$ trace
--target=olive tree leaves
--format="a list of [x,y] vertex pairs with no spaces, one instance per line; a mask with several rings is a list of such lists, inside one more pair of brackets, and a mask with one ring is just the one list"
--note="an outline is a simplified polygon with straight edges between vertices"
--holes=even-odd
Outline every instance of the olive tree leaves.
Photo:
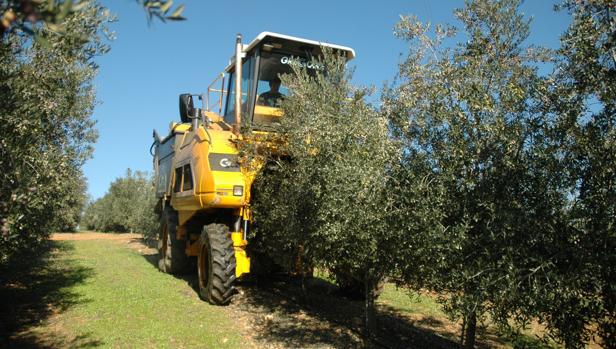
[[[465,40],[454,45],[448,43],[455,33],[451,27],[432,27],[411,17],[403,17],[397,27],[397,35],[409,42],[409,52],[401,66],[397,82],[384,91],[383,112],[391,119],[392,135],[405,146],[403,171],[415,181],[422,179],[430,182],[432,190],[427,196],[440,203],[439,231],[425,226],[408,245],[414,247],[401,253],[415,264],[402,264],[400,277],[411,287],[432,289],[442,294],[445,307],[453,318],[463,319],[461,341],[468,348],[474,346],[474,330],[487,313],[494,322],[506,328],[522,328],[537,318],[548,327],[548,336],[572,348],[580,347],[598,334],[607,347],[614,346],[615,317],[613,277],[615,236],[614,231],[614,136],[616,120],[614,81],[614,10],[609,1],[586,2],[566,1],[562,7],[572,14],[572,24],[563,37],[561,49],[552,52],[525,44],[531,25],[518,10],[520,2],[512,0],[476,0],[456,12]],[[555,69],[551,75],[540,76],[537,67],[540,62],[550,62]]]
[[[3,37],[6,32],[18,30],[32,36],[36,36],[37,27],[43,27],[48,30],[58,33],[65,33],[65,19],[69,16],[85,9],[93,4],[91,0],[65,0],[59,1],[51,0],[47,1],[43,0],[7,0],[0,3],[0,37]],[[174,6],[174,0],[135,0],[145,11],[149,22],[155,19],[163,21],[177,21],[186,20],[183,16],[184,8],[183,4]]]
[[0,94],[2,102],[0,106],[0,176],[0,263],[6,263],[15,253],[31,251],[44,242],[53,229],[76,229],[77,217],[84,203],[85,187],[81,166],[90,157],[96,136],[94,121],[90,118],[95,101],[92,83],[97,70],[91,59],[105,50],[100,30],[109,19],[97,6],[89,6],[64,18],[65,34],[43,33],[47,44],[36,40],[30,41],[25,37],[13,32],[6,34],[0,48]]
[[156,197],[155,199],[153,180],[148,173],[128,169],[125,175],[117,179],[111,183],[107,192],[102,198],[89,202],[85,209],[82,221],[82,228],[92,230],[107,232],[131,232],[143,234],[145,238],[152,239],[156,237],[158,226],[158,220],[155,211]]

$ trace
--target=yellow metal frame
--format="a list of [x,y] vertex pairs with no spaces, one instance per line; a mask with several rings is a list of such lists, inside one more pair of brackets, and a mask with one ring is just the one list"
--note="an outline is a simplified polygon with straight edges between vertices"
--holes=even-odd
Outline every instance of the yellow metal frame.
[[[234,209],[233,214],[245,220],[250,220],[250,211],[248,205],[250,198],[250,190],[256,171],[260,166],[250,169],[240,163],[240,171],[223,171],[213,170],[209,158],[209,153],[227,154],[231,157],[239,157],[237,144],[240,139],[229,130],[225,130],[220,127],[205,127],[201,125],[195,130],[188,124],[171,123],[170,131],[180,137],[176,138],[174,162],[171,169],[171,184],[168,192],[171,197],[171,205],[178,213],[178,226],[177,237],[188,241],[185,252],[189,256],[199,256],[201,245],[198,234],[187,234],[185,225],[197,212],[223,208]],[[250,258],[246,251],[247,243],[243,231],[230,233],[233,244],[236,263],[235,276],[239,277],[250,272]],[[172,193],[175,180],[175,168],[190,163],[193,179],[193,185],[191,190]],[[206,112],[205,116],[214,122],[222,122],[222,116],[212,112]],[[233,187],[239,185],[243,187],[243,196],[233,196]]]
[[235,255],[236,263],[236,268],[235,272],[237,277],[250,272],[250,259],[247,255],[246,251],[246,247],[248,243],[243,236],[243,232],[232,232],[231,236],[233,243]]

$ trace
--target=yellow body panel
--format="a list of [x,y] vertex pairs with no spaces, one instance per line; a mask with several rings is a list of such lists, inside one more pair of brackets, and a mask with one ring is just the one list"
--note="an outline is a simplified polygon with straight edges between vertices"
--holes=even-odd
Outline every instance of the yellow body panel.
[[282,109],[273,107],[256,105],[254,111],[253,123],[257,124],[263,124],[265,125],[279,122],[280,119],[283,115]]
[[171,131],[174,132],[186,132],[190,130],[191,126],[190,124],[183,123],[171,122],[170,127]]
[[250,258],[247,256],[246,251],[247,241],[243,239],[243,232],[235,232],[231,234],[235,253],[236,265],[236,277],[239,277],[243,274],[250,272]]
[[[177,211],[194,211],[215,208],[240,208],[246,205],[246,193],[249,189],[245,176],[242,172],[213,171],[210,166],[208,155],[212,153],[221,154],[228,154],[236,157],[238,153],[235,137],[230,131],[205,129],[201,125],[196,132],[190,131],[185,133],[176,149],[175,163],[174,168],[181,164],[190,163],[193,177],[193,189],[185,192],[174,193],[171,198],[171,204]],[[242,186],[244,194],[240,196],[233,196],[233,186]],[[175,130],[180,129],[176,125]]]
[[[243,165],[239,170],[214,170],[209,157],[212,153],[216,154],[227,155],[231,158],[237,158],[238,154],[237,143],[239,139],[231,131],[213,128],[204,128],[201,124],[195,132],[189,124],[182,124],[172,123],[170,127],[172,133],[176,134],[175,155],[172,167],[173,171],[171,183],[175,183],[175,169],[190,164],[193,184],[191,190],[181,190],[175,193],[171,187],[171,206],[178,211],[179,227],[183,227],[197,212],[208,212],[213,209],[235,209],[230,214],[246,219],[250,219],[248,204],[249,203],[250,187],[254,178],[254,171],[247,170]],[[250,259],[246,252],[247,241],[243,239],[244,233],[240,231],[231,233],[236,259],[236,277],[250,272]],[[191,257],[199,254],[199,240],[187,243],[186,253]],[[235,196],[233,190],[235,186],[242,186],[244,193],[240,196]]]

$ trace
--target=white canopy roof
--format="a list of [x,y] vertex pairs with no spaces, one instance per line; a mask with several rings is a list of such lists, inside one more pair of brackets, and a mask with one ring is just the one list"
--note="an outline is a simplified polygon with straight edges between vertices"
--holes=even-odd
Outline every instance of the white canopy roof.
[[[355,52],[352,48],[344,46],[323,42],[312,40],[276,33],[266,31],[261,33],[247,45],[243,45],[243,53],[247,53],[253,49],[263,41],[267,38],[275,38],[293,42],[302,43],[313,46],[318,47],[326,47],[345,52],[348,60],[352,60],[355,56]],[[234,59],[235,55],[231,57],[229,64],[224,71],[229,71],[233,66]]]

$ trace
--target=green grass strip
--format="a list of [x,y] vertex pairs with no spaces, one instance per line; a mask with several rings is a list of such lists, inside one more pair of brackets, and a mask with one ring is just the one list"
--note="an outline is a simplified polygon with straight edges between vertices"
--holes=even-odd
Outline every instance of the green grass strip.
[[86,277],[62,290],[62,294],[72,298],[69,307],[46,321],[36,332],[43,336],[48,335],[50,330],[64,339],[64,344],[70,346],[115,347],[198,348],[231,348],[240,346],[241,338],[225,308],[212,306],[200,300],[193,289],[185,281],[160,272],[143,256],[127,248],[124,243],[116,241],[89,240],[59,242],[64,246],[52,261],[61,265],[69,272],[77,270]]

